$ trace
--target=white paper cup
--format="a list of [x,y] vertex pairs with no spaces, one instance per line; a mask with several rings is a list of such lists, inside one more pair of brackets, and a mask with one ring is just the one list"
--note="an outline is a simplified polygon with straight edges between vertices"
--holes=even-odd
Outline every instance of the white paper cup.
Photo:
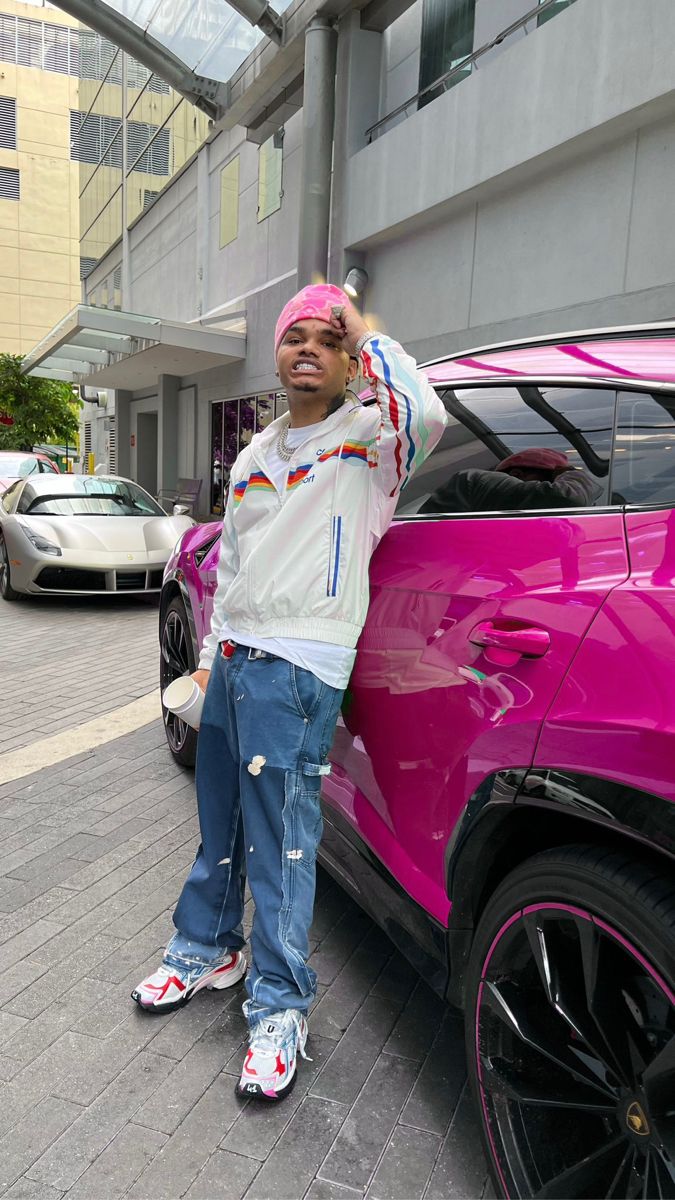
[[188,676],[176,678],[164,691],[162,698],[164,706],[176,716],[196,730],[199,729],[201,715],[205,694],[196,682]]

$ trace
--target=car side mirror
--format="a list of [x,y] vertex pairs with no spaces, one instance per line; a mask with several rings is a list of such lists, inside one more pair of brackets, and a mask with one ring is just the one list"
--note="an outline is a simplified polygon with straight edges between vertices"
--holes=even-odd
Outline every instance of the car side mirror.
[[190,510],[188,506],[181,504],[174,504],[173,507],[172,512],[174,516],[189,515]]

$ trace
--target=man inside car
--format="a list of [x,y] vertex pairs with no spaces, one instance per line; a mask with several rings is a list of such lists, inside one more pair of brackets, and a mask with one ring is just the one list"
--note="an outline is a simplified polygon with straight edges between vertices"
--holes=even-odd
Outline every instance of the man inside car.
[[420,513],[490,512],[560,508],[588,507],[600,493],[600,487],[583,471],[572,467],[565,453],[545,448],[530,448],[511,455],[490,470],[468,469],[458,472],[434,492],[420,509]]

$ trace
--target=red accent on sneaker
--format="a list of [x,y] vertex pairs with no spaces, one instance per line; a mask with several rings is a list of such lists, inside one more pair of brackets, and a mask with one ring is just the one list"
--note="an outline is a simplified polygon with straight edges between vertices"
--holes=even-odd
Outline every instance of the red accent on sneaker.
[[148,991],[153,991],[157,993],[157,999],[162,999],[171,985],[175,985],[179,991],[185,991],[185,985],[179,977],[175,976],[169,976],[162,986],[148,983],[144,985]]

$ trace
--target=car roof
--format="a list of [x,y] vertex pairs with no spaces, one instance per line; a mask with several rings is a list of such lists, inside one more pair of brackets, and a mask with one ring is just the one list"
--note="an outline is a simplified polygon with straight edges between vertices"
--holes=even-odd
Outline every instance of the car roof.
[[512,378],[514,382],[533,377],[562,383],[590,380],[618,382],[625,385],[651,383],[675,387],[675,322],[648,325],[581,331],[484,346],[450,355],[423,364],[422,368],[433,385],[502,382]]

